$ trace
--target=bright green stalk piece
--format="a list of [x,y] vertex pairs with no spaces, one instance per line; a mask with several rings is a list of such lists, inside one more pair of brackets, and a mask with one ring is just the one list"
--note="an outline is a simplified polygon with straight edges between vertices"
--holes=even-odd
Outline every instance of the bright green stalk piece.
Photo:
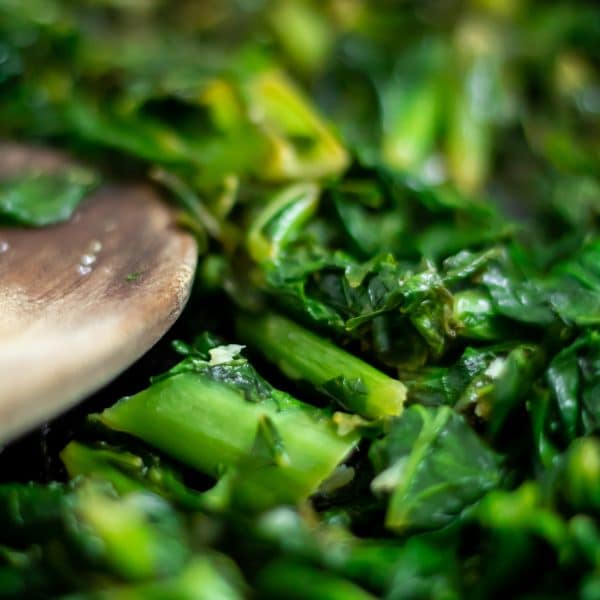
[[411,171],[420,168],[428,153],[432,151],[437,120],[438,104],[437,90],[435,85],[429,82],[417,90],[412,90],[408,98],[405,90],[400,90],[399,96],[402,96],[402,102],[398,102],[393,106],[394,114],[390,115],[388,119],[390,123],[383,142],[383,154],[387,164],[400,169]]
[[447,154],[449,170],[454,182],[461,191],[468,193],[475,193],[480,189],[489,173],[491,158],[492,133],[490,124],[477,117],[469,107],[469,101],[457,91],[456,96],[450,104],[447,138]]
[[446,154],[450,176],[458,188],[465,193],[475,193],[482,189],[489,175],[494,151],[495,129],[510,113],[511,91],[505,76],[504,55],[506,50],[497,30],[484,21],[473,19],[462,23],[456,27],[454,43],[455,67],[452,83],[448,87],[446,126]]
[[180,507],[191,510],[204,510],[215,507],[210,500],[216,495],[214,488],[207,492],[197,492],[186,485],[181,474],[174,468],[166,464],[164,460],[152,453],[136,454],[106,445],[88,446],[72,440],[59,455],[71,479],[82,476],[91,480],[109,482],[120,495],[133,492],[152,491]]
[[359,440],[357,434],[339,435],[332,419],[323,411],[305,404],[273,388],[258,375],[245,359],[235,358],[241,347],[225,346],[212,349],[210,362],[195,358],[189,358],[146,390],[122,400],[99,415],[99,420],[108,427],[134,435],[178,460],[215,478],[226,474],[233,503],[248,510],[261,510],[278,504],[295,503],[314,493],[351,451]]
[[402,411],[406,395],[406,389],[402,382],[392,378],[321,337],[287,319],[272,313],[260,316],[254,315],[240,316],[237,321],[237,330],[240,337],[274,363],[289,377],[296,380],[306,380],[337,401],[346,409],[370,418],[374,418],[399,415]]
[[124,494],[146,490],[150,487],[137,480],[136,475],[143,470],[147,472],[143,461],[140,457],[128,452],[118,452],[112,449],[102,448],[92,448],[72,440],[59,454],[70,478],[74,479],[79,476],[84,476],[94,480],[110,482],[119,494]]
[[595,513],[600,505],[600,440],[594,436],[583,436],[574,440],[565,453],[558,458],[555,457],[554,472],[552,483],[554,493],[560,499],[561,505],[565,505],[580,513]]
[[383,160],[392,167],[413,173],[420,172],[426,159],[433,153],[438,132],[443,101],[441,79],[444,70],[445,49],[438,40],[431,39],[411,50],[400,60],[395,75],[387,85],[382,99],[383,105],[384,127],[382,145]]
[[566,554],[572,550],[566,522],[545,500],[543,492],[538,483],[533,481],[526,481],[517,488],[510,491],[502,489],[494,490],[485,496],[475,512],[475,516],[484,527],[500,532],[508,532],[524,534],[532,534],[544,540],[562,553]]
[[270,25],[274,32],[285,53],[300,71],[308,74],[317,72],[322,68],[333,43],[333,34],[325,15],[318,5],[292,0],[285,0],[272,5],[267,12]]

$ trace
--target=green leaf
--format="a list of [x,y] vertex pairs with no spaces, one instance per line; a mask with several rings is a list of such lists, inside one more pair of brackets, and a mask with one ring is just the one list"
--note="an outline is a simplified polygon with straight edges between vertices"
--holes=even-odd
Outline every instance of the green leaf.
[[487,447],[461,416],[448,407],[431,408],[415,405],[408,408],[401,417],[394,422],[388,435],[372,445],[369,455],[377,473],[371,484],[373,492],[390,495],[386,515],[386,528],[401,534],[416,529],[432,529],[447,525],[467,508],[477,502],[485,493],[499,485],[502,475],[499,456]]
[[92,172],[86,169],[75,167],[69,167],[55,173],[28,173],[0,181],[0,223],[38,227],[56,224],[69,219],[73,214],[77,207],[99,183],[98,177]]
[[550,393],[550,397],[560,420],[563,441],[569,442],[577,436],[597,432],[600,428],[600,405],[597,398],[600,384],[600,332],[592,329],[583,334],[570,345],[562,350],[552,359],[545,376]]

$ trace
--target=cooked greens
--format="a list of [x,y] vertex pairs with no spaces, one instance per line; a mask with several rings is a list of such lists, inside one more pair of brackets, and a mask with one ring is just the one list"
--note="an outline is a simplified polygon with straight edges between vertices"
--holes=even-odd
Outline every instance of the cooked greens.
[[340,436],[330,415],[274,389],[259,376],[245,360],[237,356],[239,346],[220,346],[210,350],[210,362],[191,356],[144,391],[123,400],[98,415],[99,421],[112,429],[132,434],[176,459],[220,481],[220,485],[230,485],[233,503],[247,510],[260,510],[279,504],[295,503],[315,492],[352,450],[358,437],[350,431]]
[[0,0],[0,136],[65,148],[92,168],[20,173],[0,181],[1,226],[47,226],[67,219],[102,178],[147,178],[179,207],[180,220],[199,240],[200,259],[194,294],[175,332],[154,352],[88,404],[0,452],[0,597],[16,598],[236,600],[246,598],[437,600],[504,598],[598,599],[600,591],[600,10],[594,3],[497,0],[370,2],[363,0],[179,0]]
[[400,532],[412,529],[439,528],[449,523],[466,508],[477,501],[488,491],[497,487],[501,478],[500,462],[490,449],[485,447],[461,416],[446,406],[432,408],[416,405],[408,408],[403,417],[393,424],[391,430],[383,439],[375,441],[371,447],[370,457],[377,474],[371,483],[372,490],[376,493],[391,493],[385,523],[389,529]]
[[0,224],[34,226],[46,226],[68,220],[73,214],[78,205],[97,184],[97,177],[89,171],[82,168],[68,167],[54,173],[26,173],[4,180],[0,180]]

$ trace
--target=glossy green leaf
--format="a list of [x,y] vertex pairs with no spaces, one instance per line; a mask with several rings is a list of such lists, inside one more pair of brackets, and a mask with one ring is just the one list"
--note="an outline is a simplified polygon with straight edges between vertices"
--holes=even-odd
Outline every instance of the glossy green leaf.
[[0,223],[38,227],[56,224],[67,220],[71,217],[78,206],[98,184],[98,178],[93,172],[80,168],[73,167],[52,173],[28,173],[5,180],[0,181]]

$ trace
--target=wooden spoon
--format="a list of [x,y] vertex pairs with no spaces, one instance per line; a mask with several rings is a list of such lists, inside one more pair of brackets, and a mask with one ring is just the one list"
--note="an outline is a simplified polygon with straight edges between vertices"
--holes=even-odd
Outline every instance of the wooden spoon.
[[[196,264],[197,251],[194,239],[175,225],[172,212],[149,186],[108,185],[98,190],[85,200],[69,222],[40,229],[0,228],[0,443],[4,443],[60,413],[102,386],[146,352],[169,328],[181,312],[188,298]],[[47,172],[60,168],[68,159],[56,152],[4,143],[0,145],[0,178],[33,168]]]

